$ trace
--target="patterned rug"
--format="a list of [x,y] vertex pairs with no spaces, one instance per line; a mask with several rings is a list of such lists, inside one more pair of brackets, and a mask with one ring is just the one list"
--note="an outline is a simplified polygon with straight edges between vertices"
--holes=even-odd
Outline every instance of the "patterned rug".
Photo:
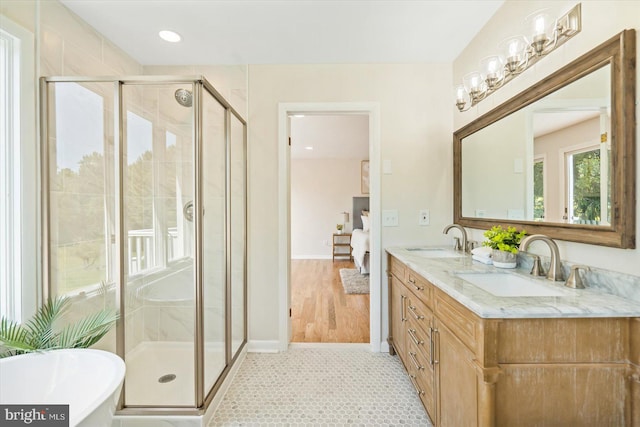
[[346,294],[370,294],[369,275],[361,275],[357,269],[348,269],[344,268],[340,270],[340,275],[342,284]]

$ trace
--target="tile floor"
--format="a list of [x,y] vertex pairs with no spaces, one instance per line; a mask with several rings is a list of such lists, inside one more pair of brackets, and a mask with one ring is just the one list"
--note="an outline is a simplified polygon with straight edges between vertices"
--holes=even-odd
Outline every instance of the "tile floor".
[[248,354],[209,426],[341,426],[345,425],[368,426],[431,426],[424,410],[398,358],[385,353],[372,353],[363,349],[294,348],[285,353],[273,354]]

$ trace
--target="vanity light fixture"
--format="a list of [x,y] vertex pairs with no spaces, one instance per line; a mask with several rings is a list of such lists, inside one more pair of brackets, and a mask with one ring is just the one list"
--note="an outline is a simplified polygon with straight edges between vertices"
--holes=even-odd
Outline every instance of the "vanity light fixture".
[[529,15],[524,21],[529,32],[528,38],[521,35],[509,37],[498,45],[499,54],[488,56],[482,60],[480,70],[469,73],[463,77],[463,84],[455,87],[456,106],[460,112],[467,111],[503,85],[533,65],[543,56],[551,52],[575,35],[581,31],[581,4],[579,3],[568,12],[554,22],[546,10],[540,10]]
[[168,42],[175,43],[180,42],[182,38],[179,34],[173,31],[169,30],[160,30],[158,34],[160,38]]

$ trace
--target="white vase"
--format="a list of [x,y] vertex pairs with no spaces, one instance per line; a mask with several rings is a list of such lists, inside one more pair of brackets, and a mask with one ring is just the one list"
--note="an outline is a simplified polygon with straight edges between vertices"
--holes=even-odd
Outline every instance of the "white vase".
[[494,267],[503,268],[516,268],[517,264],[517,255],[511,252],[504,251],[493,249],[492,254],[492,259]]

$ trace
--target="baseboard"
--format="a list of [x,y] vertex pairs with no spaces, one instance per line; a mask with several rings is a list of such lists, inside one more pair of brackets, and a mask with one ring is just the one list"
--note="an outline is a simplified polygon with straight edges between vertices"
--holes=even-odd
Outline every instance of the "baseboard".
[[372,350],[371,349],[371,344],[367,343],[323,343],[301,342],[291,342],[289,345],[289,349],[355,349],[360,349],[368,351]]
[[280,350],[280,342],[276,340],[248,340],[248,346],[247,351],[250,353],[278,353]]
[[316,259],[325,260],[329,260],[333,259],[331,254],[328,255],[324,254],[322,255],[293,255],[292,254],[291,259],[298,260],[302,260],[309,259],[311,260]]
[[387,341],[382,341],[380,345],[380,352],[383,353],[389,353],[389,345]]

